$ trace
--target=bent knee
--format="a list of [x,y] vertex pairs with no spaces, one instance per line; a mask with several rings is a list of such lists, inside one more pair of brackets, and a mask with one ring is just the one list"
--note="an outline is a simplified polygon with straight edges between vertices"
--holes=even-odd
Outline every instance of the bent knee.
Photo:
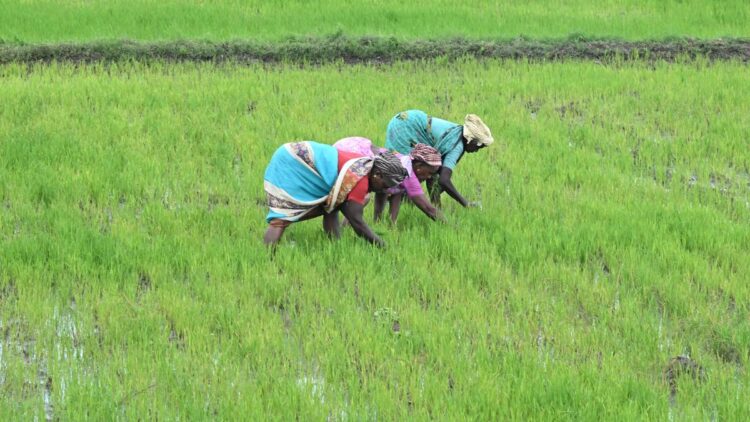
[[285,228],[292,224],[292,222],[286,220],[280,219],[276,218],[278,219],[273,219],[269,221],[269,225],[270,227],[279,228]]

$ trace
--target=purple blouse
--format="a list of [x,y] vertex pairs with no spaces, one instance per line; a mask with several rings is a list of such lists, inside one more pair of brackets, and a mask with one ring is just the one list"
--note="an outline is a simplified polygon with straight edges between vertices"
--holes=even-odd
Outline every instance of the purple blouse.
[[[400,185],[390,188],[386,192],[389,194],[400,194],[405,192],[409,198],[425,194],[419,181],[413,170],[412,161],[411,156],[394,153],[400,159],[403,166],[407,171],[408,175]],[[375,156],[372,150],[372,141],[366,138],[360,137],[348,137],[340,140],[332,145],[338,150],[357,153],[366,156],[371,157]],[[379,148],[380,151],[385,151],[385,148]]]

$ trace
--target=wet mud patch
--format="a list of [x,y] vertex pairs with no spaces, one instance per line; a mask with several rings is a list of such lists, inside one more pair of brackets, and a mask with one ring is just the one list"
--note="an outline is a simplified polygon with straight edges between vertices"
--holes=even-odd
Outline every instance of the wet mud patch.
[[669,387],[670,393],[670,404],[674,405],[678,391],[678,385],[680,380],[686,377],[699,382],[705,380],[705,369],[694,360],[687,356],[680,355],[675,357],[671,358],[664,370],[664,378]]
[[218,207],[228,207],[230,204],[230,200],[227,195],[215,194],[208,194],[208,210],[209,212]]
[[732,332],[719,329],[713,329],[706,340],[706,349],[715,355],[721,361],[727,364],[733,365],[738,368],[742,368],[744,359],[750,359],[750,351],[745,344],[744,347],[732,337]]
[[0,284],[0,302],[9,301],[13,299],[17,298],[18,292],[15,281],[14,277],[9,277],[6,281]]
[[543,100],[533,98],[528,100],[523,103],[524,108],[528,111],[531,118],[536,119],[538,113],[543,105]]
[[140,303],[143,297],[151,290],[152,286],[151,279],[148,273],[144,272],[140,272],[138,275],[138,284],[136,290],[136,303]]
[[[35,328],[22,318],[0,320],[0,395],[14,403],[17,409],[30,408],[38,409],[44,413],[36,415],[35,419],[43,418],[47,421],[57,420],[56,410],[56,400],[65,401],[67,386],[79,377],[80,373],[88,370],[86,361],[81,322],[76,319],[76,298],[71,298],[69,306],[55,307],[51,314],[42,327]],[[38,341],[39,336],[44,337],[43,331],[53,332],[52,343],[46,348],[43,341]]]
[[165,316],[167,321],[169,330],[168,340],[171,345],[182,351],[186,350],[186,342],[185,335],[183,330],[179,329],[175,323],[174,319],[169,316]]
[[575,101],[570,101],[557,106],[555,109],[561,119],[579,119],[584,117],[584,111],[585,105]]
[[373,313],[373,317],[376,323],[384,327],[388,327],[389,331],[394,334],[397,335],[401,334],[402,329],[400,320],[398,312],[390,308],[386,307],[382,307],[377,310]]
[[283,301],[278,303],[268,304],[270,310],[278,315],[283,325],[286,335],[290,335],[294,326],[294,317],[299,314],[300,310],[299,304],[297,302],[291,303],[287,301]]

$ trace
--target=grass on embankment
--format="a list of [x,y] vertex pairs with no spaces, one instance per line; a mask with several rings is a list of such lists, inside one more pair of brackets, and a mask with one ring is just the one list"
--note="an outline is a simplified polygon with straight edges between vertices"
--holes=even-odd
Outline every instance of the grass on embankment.
[[330,37],[289,39],[280,42],[242,41],[220,42],[198,41],[150,42],[120,41],[106,41],[77,44],[30,44],[0,43],[0,63],[23,62],[85,62],[134,60],[145,61],[197,61],[250,63],[255,62],[279,62],[322,63],[342,60],[351,63],[365,62],[386,63],[402,60],[421,60],[443,57],[455,59],[461,57],[540,60],[594,60],[603,61],[620,60],[673,61],[703,57],[713,60],[750,60],[750,39],[727,39],[721,40],[673,39],[646,41],[597,40],[575,37],[557,40],[536,40],[522,39],[491,41],[478,41],[465,39],[402,41],[395,38],[355,38],[335,35]]
[[[742,64],[714,63],[602,66],[592,63],[530,63],[468,60],[451,62],[411,62],[379,67],[328,65],[319,67],[138,64],[25,66],[0,66],[0,372],[0,420],[59,419],[332,419],[637,420],[693,419],[746,420],[750,332],[747,246],[750,242],[749,73]],[[291,226],[272,262],[261,243],[265,211],[261,175],[272,153],[283,141],[312,138],[329,143],[348,135],[366,135],[381,144],[388,119],[406,107],[418,107],[456,122],[468,112],[478,113],[491,127],[498,143],[458,164],[454,182],[469,198],[482,201],[483,209],[463,210],[446,200],[447,225],[433,224],[412,207],[404,208],[397,228],[374,225],[389,245],[376,251],[346,230],[340,242],[327,241],[318,221]],[[704,368],[703,381],[681,376],[672,407],[664,370],[670,357],[686,353]]]

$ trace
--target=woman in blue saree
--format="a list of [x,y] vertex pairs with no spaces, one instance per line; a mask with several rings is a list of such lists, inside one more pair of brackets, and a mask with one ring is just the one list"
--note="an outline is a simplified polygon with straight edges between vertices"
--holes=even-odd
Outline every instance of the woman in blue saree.
[[264,183],[269,209],[266,219],[269,225],[263,240],[268,245],[276,245],[285,230],[292,223],[323,216],[323,228],[331,237],[338,238],[340,234],[338,211],[342,212],[358,235],[375,245],[384,246],[384,242],[365,223],[362,215],[368,192],[381,192],[402,182],[408,173],[394,154],[386,152],[370,157],[354,153],[340,152],[332,146],[310,141],[283,144],[274,154],[265,172]]

